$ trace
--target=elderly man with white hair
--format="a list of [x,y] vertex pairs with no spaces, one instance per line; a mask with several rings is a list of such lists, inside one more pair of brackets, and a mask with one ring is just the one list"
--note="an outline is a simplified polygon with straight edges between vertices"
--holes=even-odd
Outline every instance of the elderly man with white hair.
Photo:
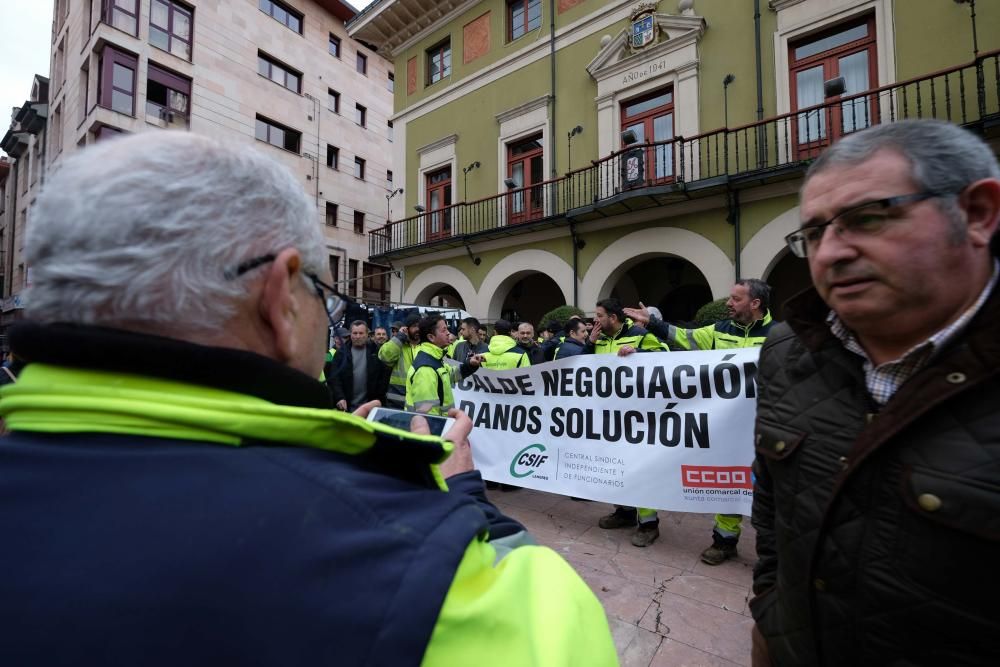
[[321,375],[328,326],[339,319],[343,302],[331,286],[317,213],[292,173],[257,151],[179,132],[154,132],[100,144],[68,159],[49,180],[32,213],[26,248],[34,279],[27,295],[29,321],[11,332],[11,347],[29,362],[19,380],[0,394],[0,411],[12,432],[0,448],[0,665],[128,664],[152,665],[603,665],[617,662],[607,622],[595,595],[556,553],[530,544],[521,526],[488,503],[469,451],[470,420],[460,413],[446,440],[429,435],[421,417],[407,434],[334,410]]

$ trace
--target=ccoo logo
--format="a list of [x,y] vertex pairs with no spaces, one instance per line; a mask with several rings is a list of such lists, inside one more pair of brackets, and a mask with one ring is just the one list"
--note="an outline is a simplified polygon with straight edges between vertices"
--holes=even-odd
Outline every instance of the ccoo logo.
[[544,445],[537,443],[528,446],[517,453],[512,459],[509,470],[511,475],[516,478],[524,478],[533,475],[545,462],[550,457],[543,453],[547,450]]

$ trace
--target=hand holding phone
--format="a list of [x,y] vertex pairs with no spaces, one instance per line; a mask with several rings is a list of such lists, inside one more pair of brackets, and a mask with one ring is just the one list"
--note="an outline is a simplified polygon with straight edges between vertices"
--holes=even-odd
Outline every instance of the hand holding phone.
[[448,418],[376,407],[369,412],[367,419],[423,435],[441,435],[454,444],[453,454],[440,465],[440,470],[443,477],[447,478],[457,474],[469,471],[475,468],[471,452],[471,446],[468,439],[472,429],[472,423],[468,416],[460,410],[453,408],[448,411]]
[[413,418],[419,416],[425,418],[428,429],[425,434],[443,436],[455,422],[454,418],[437,416],[380,407],[376,407],[369,412],[366,420],[384,424],[401,430],[410,431]]

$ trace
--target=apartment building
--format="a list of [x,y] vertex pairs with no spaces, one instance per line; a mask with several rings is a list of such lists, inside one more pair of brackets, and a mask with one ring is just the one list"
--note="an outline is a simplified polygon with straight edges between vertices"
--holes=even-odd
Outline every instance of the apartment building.
[[[368,260],[367,232],[391,220],[394,206],[401,215],[403,198],[389,195],[397,189],[391,164],[393,64],[347,33],[344,24],[356,14],[354,8],[338,0],[55,0],[45,140],[41,148],[46,164],[31,174],[58,169],[65,157],[87,145],[118,134],[158,130],[190,131],[254,144],[299,175],[306,192],[315,200],[317,224],[325,230],[331,269],[346,294],[371,301],[388,300],[390,273]],[[24,285],[15,277],[4,286],[4,296],[16,295]]]
[[23,253],[26,226],[33,203],[44,182],[47,164],[46,139],[47,141],[49,78],[37,74],[32,79],[29,98],[20,106],[12,109],[9,128],[0,141],[0,147],[10,157],[0,163],[0,306],[0,348],[5,348],[4,335],[7,326],[21,317],[23,310],[22,290],[30,281],[30,267],[26,266]]
[[764,278],[772,284],[777,304],[809,283],[805,263],[789,254],[782,238],[799,225],[797,194],[805,168],[833,139],[869,125],[913,117],[945,117],[995,140],[1000,126],[1000,32],[1000,2],[941,2],[937,0],[662,0],[654,3],[631,0],[378,0],[348,24],[349,34],[378,48],[405,75],[394,96],[395,160],[405,190],[407,217],[370,232],[371,255],[401,271],[396,299],[423,304],[433,299],[462,307],[482,318],[536,319],[564,302],[592,312],[596,301],[609,296],[659,306],[669,320],[689,320],[701,304],[727,295],[734,278]]

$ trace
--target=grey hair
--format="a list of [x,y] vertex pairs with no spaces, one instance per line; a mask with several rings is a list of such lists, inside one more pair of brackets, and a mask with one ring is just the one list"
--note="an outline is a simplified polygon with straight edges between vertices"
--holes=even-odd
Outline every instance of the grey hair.
[[25,253],[32,268],[32,283],[26,295],[28,316],[38,321],[181,331],[216,331],[235,313],[239,299],[248,292],[248,277],[231,277],[232,270],[244,261],[289,248],[298,248],[303,258],[303,270],[321,274],[325,261],[324,243],[315,212],[299,181],[288,169],[250,146],[226,143],[181,131],[153,131],[97,144],[70,157],[47,182],[30,219]]
[[741,279],[736,281],[737,285],[746,286],[751,300],[756,299],[760,300],[761,306],[761,310],[765,312],[769,309],[771,289],[770,285],[764,281],[759,279],[749,278],[751,279]]
[[[957,194],[968,185],[981,179],[1000,178],[1000,165],[989,146],[975,134],[954,124],[934,119],[911,119],[874,126],[847,136],[835,143],[809,166],[803,186],[815,175],[832,166],[852,166],[862,163],[881,150],[892,150],[903,156],[911,165],[911,178],[919,189],[932,192]],[[954,221],[962,221],[956,197],[948,197],[940,200],[940,209]]]

